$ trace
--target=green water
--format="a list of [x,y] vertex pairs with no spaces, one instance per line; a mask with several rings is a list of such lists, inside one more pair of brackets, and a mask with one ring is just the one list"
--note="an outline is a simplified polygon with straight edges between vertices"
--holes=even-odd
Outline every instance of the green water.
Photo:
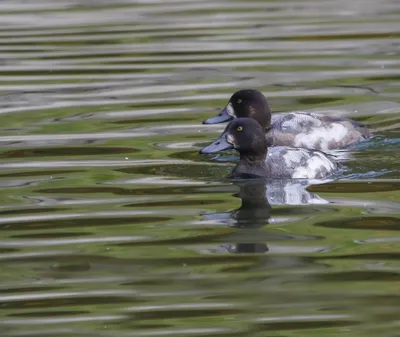
[[[0,3],[0,286],[0,336],[76,337],[155,336],[398,336],[400,301],[400,168],[400,4],[396,1],[238,1],[102,1],[44,0],[37,2],[14,0]],[[218,136],[226,125],[201,125],[202,120],[216,114],[238,88],[256,87],[266,95],[274,112],[305,110],[350,117],[369,124],[378,137],[341,152],[348,157],[344,170],[335,180],[307,187],[287,184],[231,181],[225,178],[236,159],[235,154],[199,155],[198,150]]]

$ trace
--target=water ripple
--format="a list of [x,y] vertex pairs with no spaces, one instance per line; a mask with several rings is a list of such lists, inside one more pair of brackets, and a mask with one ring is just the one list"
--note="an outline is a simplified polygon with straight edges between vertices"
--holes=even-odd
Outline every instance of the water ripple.
[[[151,0],[86,1],[70,0],[29,2],[16,0],[0,2],[0,119],[0,187],[5,190],[0,196],[0,260],[3,268],[0,286],[0,333],[5,336],[189,336],[331,335],[332,331],[357,336],[397,335],[399,235],[399,184],[400,40],[399,7],[396,1],[339,0],[322,2]],[[199,148],[217,136],[226,125],[201,125],[203,120],[221,109],[235,90],[249,86],[261,90],[267,97],[273,112],[308,111],[353,118],[370,126],[377,137],[339,152],[346,169],[332,181],[282,182],[264,181],[233,181],[226,178],[238,156],[231,153],[207,157],[198,154]]]

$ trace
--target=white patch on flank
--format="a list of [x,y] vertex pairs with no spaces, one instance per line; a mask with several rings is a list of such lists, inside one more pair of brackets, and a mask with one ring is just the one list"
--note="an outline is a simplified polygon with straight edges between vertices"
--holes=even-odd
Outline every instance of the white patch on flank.
[[225,108],[227,113],[232,117],[236,117],[236,115],[233,107],[231,103],[229,102]]
[[329,159],[320,153],[316,152],[307,160],[304,166],[297,167],[293,173],[292,178],[297,179],[303,179],[301,178],[309,179],[316,178],[320,171],[321,167],[325,167],[328,173],[332,173],[335,167]]
[[349,131],[345,126],[339,123],[333,123],[327,128],[323,127],[317,128],[311,128],[311,133],[301,133],[297,134],[294,140],[294,144],[298,147],[313,148],[320,143],[321,150],[325,151],[329,149],[328,146],[331,141],[339,142],[346,137]]
[[330,129],[329,128],[329,132],[332,136],[332,139],[337,142],[341,140],[346,137],[349,131],[347,127],[339,123],[332,123]]
[[289,168],[297,166],[305,154],[303,151],[295,149],[291,150],[288,150],[287,152],[283,157],[286,167]]
[[[325,177],[317,177],[320,174],[321,166],[327,170],[327,175],[331,174],[335,171],[336,167],[335,165],[324,153],[311,151],[307,149],[295,148],[290,148],[278,146],[269,149],[268,154],[271,158],[266,159],[274,166],[274,170],[286,172],[290,174],[291,178],[296,179],[322,179]],[[283,159],[283,162],[278,159],[279,158]],[[277,166],[282,164],[282,167]]]

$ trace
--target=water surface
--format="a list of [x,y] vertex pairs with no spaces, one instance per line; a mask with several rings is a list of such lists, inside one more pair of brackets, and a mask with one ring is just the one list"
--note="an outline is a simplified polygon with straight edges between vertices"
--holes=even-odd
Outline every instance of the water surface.
[[[399,176],[400,113],[400,6],[398,1],[243,1],[194,1],[190,0],[152,1],[48,1],[30,2],[15,0],[0,3],[0,239],[1,276],[0,287],[1,336],[113,337],[118,336],[330,336],[338,334],[352,336],[398,336],[400,296]],[[225,178],[235,161],[235,154],[199,155],[198,150],[220,134],[225,125],[201,125],[202,121],[222,108],[235,90],[246,87],[259,88],[268,98],[274,112],[305,110],[350,117],[370,125],[378,135],[372,140],[341,152],[347,159],[344,171],[334,180],[311,184],[263,181],[231,181]]]

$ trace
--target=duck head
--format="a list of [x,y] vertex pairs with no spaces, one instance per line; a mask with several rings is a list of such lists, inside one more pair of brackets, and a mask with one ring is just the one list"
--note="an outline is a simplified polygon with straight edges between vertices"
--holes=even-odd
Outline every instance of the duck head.
[[267,143],[263,129],[259,123],[253,119],[247,118],[236,118],[229,124],[227,126],[221,136],[210,145],[200,150],[200,153],[205,154],[213,153],[230,149],[234,149],[238,151],[241,156],[265,156],[267,151]]
[[271,123],[271,112],[267,101],[264,95],[260,91],[253,89],[243,89],[234,93],[225,107],[217,116],[204,120],[202,124],[216,124],[231,120],[235,118],[251,118],[257,121],[265,129],[269,128]]

